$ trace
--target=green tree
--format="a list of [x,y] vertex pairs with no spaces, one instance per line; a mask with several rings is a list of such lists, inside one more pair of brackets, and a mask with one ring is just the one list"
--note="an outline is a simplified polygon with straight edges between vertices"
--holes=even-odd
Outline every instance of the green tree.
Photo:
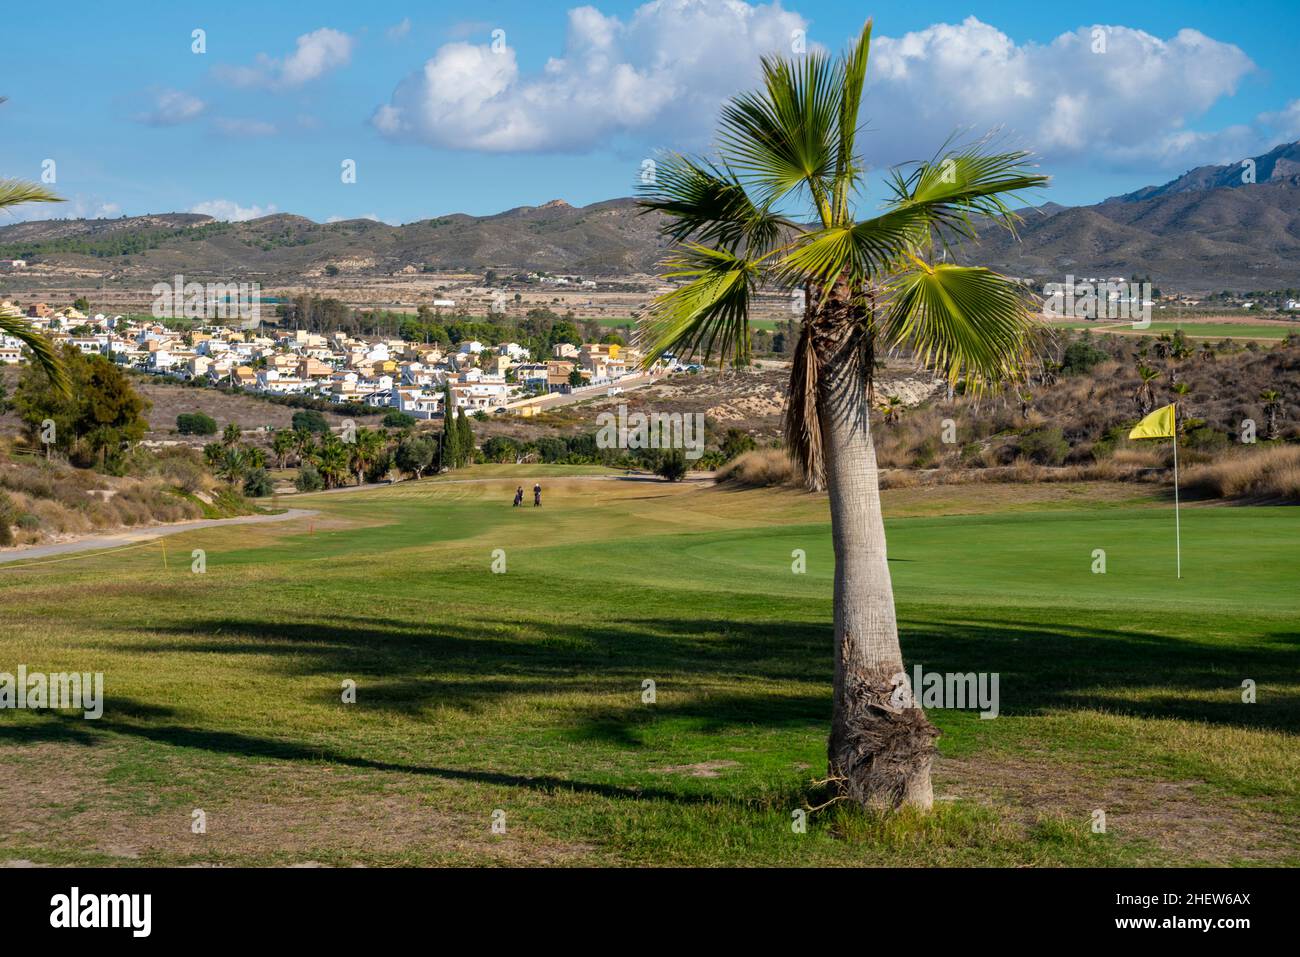
[[459,445],[459,433],[456,423],[456,412],[450,382],[444,388],[443,407],[443,428],[441,450],[440,467],[455,468],[459,465],[460,456]]
[[88,299],[83,296],[76,299],[73,304],[75,309],[83,313],[90,313],[91,305]]
[[124,451],[143,437],[148,425],[143,416],[151,404],[138,395],[121,369],[104,357],[82,355],[75,347],[65,346],[57,356],[59,372],[67,384],[67,392],[61,391],[52,384],[47,367],[37,363],[25,367],[12,403],[25,426],[29,442],[39,443],[46,433],[46,421],[54,423],[53,448],[74,455],[74,459],[87,456],[102,466],[111,461],[116,462]]
[[292,427],[295,431],[302,430],[318,434],[326,434],[330,432],[330,427],[328,421],[322,413],[314,410],[301,410],[295,412],[292,417]]
[[343,485],[350,472],[351,459],[349,446],[336,435],[324,435],[315,453],[315,465],[328,489]]
[[398,444],[395,457],[396,467],[403,473],[419,479],[432,464],[436,455],[435,443],[430,439],[422,436],[410,435],[402,439]]
[[216,434],[217,424],[213,418],[201,412],[182,413],[177,416],[177,431],[183,435],[198,435],[203,436]]
[[470,421],[463,408],[458,410],[456,421],[458,467],[466,466],[472,464],[475,450],[475,439]]
[[688,466],[683,451],[679,449],[671,449],[663,452],[658,458],[654,468],[655,473],[670,482],[677,482],[682,480],[688,472]]
[[288,456],[294,451],[296,443],[295,436],[292,431],[282,429],[275,432],[272,441],[272,451],[276,455],[278,466],[281,470],[285,469]]
[[413,427],[417,421],[414,417],[407,413],[396,410],[392,410],[384,415],[382,422],[383,426],[387,428],[406,429]]
[[869,21],[857,41],[837,60],[818,52],[794,60],[772,57],[762,60],[763,89],[734,98],[722,111],[717,159],[668,156],[658,165],[656,182],[642,186],[644,207],[666,213],[662,231],[678,245],[666,272],[675,286],[655,299],[641,323],[649,363],[665,353],[697,353],[742,364],[748,362],[750,309],[760,288],[773,285],[804,290],[804,314],[793,362],[786,422],[786,445],[810,486],[828,488],[835,559],[833,708],[828,746],[829,779],[842,795],[865,806],[932,805],[930,774],[937,732],[919,707],[897,707],[903,663],[894,609],[868,403],[877,355],[902,348],[954,384],[964,378],[968,390],[1024,372],[1036,323],[1014,282],[986,269],[939,261],[941,245],[976,239],[978,224],[1013,225],[1015,192],[1046,185],[1046,178],[1029,171],[1025,153],[994,153],[981,144],[946,149],[932,160],[893,169],[886,177],[887,201],[879,215],[858,220],[854,207],[867,165],[856,147],[871,28]]
[[259,466],[249,470],[244,479],[244,495],[257,498],[271,496],[275,490],[269,474],[265,468]]

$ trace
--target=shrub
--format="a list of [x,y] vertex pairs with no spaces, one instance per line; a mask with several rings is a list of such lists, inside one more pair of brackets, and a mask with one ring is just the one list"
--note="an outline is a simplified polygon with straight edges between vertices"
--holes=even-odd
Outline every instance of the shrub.
[[0,546],[11,546],[14,542],[12,526],[18,519],[17,509],[12,499],[7,492],[0,491]]
[[249,471],[244,480],[244,494],[250,497],[258,498],[271,496],[274,490],[272,481],[266,469],[262,467],[258,467]]
[[1059,428],[1041,428],[1028,431],[1020,437],[1018,448],[1020,455],[1040,465],[1058,466],[1063,463],[1070,447]]
[[725,464],[715,475],[715,482],[736,484],[741,486],[758,487],[797,485],[799,481],[794,464],[783,449],[764,449],[745,453]]
[[385,414],[382,420],[383,427],[402,429],[413,427],[417,421],[413,415],[396,410],[392,410]]
[[294,413],[292,417],[292,430],[304,430],[319,434],[327,434],[331,431],[328,422],[323,414],[314,410],[303,410]]
[[1094,345],[1087,336],[1071,343],[1064,351],[1061,369],[1062,373],[1066,375],[1082,374],[1090,371],[1093,367],[1110,358],[1108,354]]
[[729,428],[725,435],[721,446],[721,450],[725,460],[731,460],[743,454],[754,450],[757,446],[753,437],[741,429],[735,428]]
[[217,434],[217,424],[213,418],[201,412],[194,413],[182,413],[177,416],[177,431],[183,435],[197,435],[204,436]]
[[316,467],[310,464],[303,465],[295,482],[295,486],[299,492],[311,492],[318,491],[324,488],[324,481]]
[[670,482],[678,482],[684,478],[688,470],[688,465],[683,451],[679,449],[666,450],[661,456],[655,468],[655,473]]

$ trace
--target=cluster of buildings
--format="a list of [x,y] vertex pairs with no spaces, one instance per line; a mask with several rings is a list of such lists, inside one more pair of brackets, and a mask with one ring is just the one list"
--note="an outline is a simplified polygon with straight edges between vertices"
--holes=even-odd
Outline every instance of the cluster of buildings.
[[[99,314],[90,317],[73,308],[54,309],[41,302],[23,310],[6,301],[0,304],[0,315],[24,316],[30,325],[60,344],[71,344],[86,354],[98,354],[147,373],[237,387],[250,392],[277,395],[300,395],[330,401],[396,409],[418,418],[441,417],[448,385],[455,406],[467,411],[532,413],[531,399],[550,394],[608,387],[636,371],[641,355],[617,344],[557,344],[551,357],[534,357],[519,343],[462,342],[452,350],[395,339],[362,340],[340,332],[325,336],[300,330],[268,335],[209,325],[181,333],[160,323]],[[0,364],[26,361],[20,341],[0,336]],[[654,372],[672,371],[661,365]]]

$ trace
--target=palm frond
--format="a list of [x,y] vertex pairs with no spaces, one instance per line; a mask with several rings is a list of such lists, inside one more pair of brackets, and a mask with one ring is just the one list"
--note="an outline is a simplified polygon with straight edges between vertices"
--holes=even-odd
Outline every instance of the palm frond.
[[1030,353],[1037,324],[1018,287],[1004,277],[981,267],[964,267],[947,264],[930,265],[916,259],[912,268],[897,276],[886,286],[890,302],[882,324],[882,332],[890,346],[910,349],[921,363],[954,384],[963,376],[971,389],[978,389],[990,382],[1019,376]]
[[66,396],[70,394],[70,387],[63,365],[59,360],[52,342],[21,319],[0,316],[0,332],[19,340],[31,351],[36,362],[45,372],[55,389],[62,395]]
[[52,192],[37,184],[15,179],[0,179],[0,209],[28,202],[62,202],[63,200]]
[[770,206],[756,204],[732,171],[710,162],[673,153],[656,165],[653,181],[642,185],[640,205],[645,213],[655,209],[668,215],[661,232],[679,243],[691,240],[704,244],[716,244],[733,251],[740,249],[764,249],[772,245],[783,228],[796,229],[796,225],[772,212]]
[[861,170],[858,166],[855,152],[858,120],[867,68],[872,27],[872,20],[868,18],[857,41],[845,55],[843,69],[840,74],[842,83],[837,124],[837,137],[836,163],[832,196],[832,222],[843,223],[849,219],[849,197],[856,187]]
[[814,332],[810,324],[804,323],[793,355],[789,391],[784,420],[784,438],[788,453],[798,467],[808,490],[819,491],[825,487],[825,467],[821,415],[818,403],[820,367],[814,343]]
[[675,258],[667,262],[663,279],[687,280],[682,285],[656,298],[638,328],[637,341],[644,354],[643,363],[648,366],[666,353],[702,355],[706,363],[716,354],[720,363],[728,359],[747,361],[749,353],[748,315],[751,300],[762,279],[763,268],[759,262],[719,249],[715,249],[696,243],[687,243]]
[[824,225],[829,225],[831,216],[830,195],[835,168],[842,66],[818,52],[794,61],[769,56],[762,61],[764,84],[762,91],[738,95],[722,110],[719,140],[722,157],[744,179],[753,180],[763,205],[772,205],[795,190],[807,187]]
[[932,219],[931,211],[919,206],[901,206],[872,219],[810,232],[796,241],[774,269],[775,274],[789,283],[812,278],[827,289],[834,280],[846,278],[855,285],[875,274],[891,271],[900,260],[928,244]]
[[1047,186],[1050,177],[1032,172],[1027,162],[1030,155],[1026,150],[996,153],[985,152],[983,143],[976,143],[955,151],[949,151],[928,162],[893,169],[887,181],[895,207],[910,206],[925,210],[929,214],[933,229],[948,231],[960,237],[972,238],[976,235],[972,217],[990,218],[1013,230],[1019,219],[1010,205],[1020,193]]

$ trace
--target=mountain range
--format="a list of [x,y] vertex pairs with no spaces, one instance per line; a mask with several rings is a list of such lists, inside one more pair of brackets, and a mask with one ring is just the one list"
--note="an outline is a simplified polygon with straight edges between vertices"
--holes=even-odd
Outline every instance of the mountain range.
[[[18,258],[104,273],[111,278],[144,281],[180,273],[197,278],[240,278],[288,281],[337,269],[340,275],[372,276],[423,270],[521,270],[601,276],[652,273],[667,250],[657,231],[659,214],[643,215],[632,198],[621,198],[575,208],[561,199],[487,216],[456,214],[394,226],[365,219],[320,224],[299,216],[279,214],[239,223],[224,223],[199,214],[177,213],[98,220],[46,220],[0,226],[0,258]],[[1163,185],[1150,186],[1088,206],[1066,207],[1051,203],[1021,211],[1025,220],[1014,237],[1002,229],[982,229],[980,243],[966,247],[959,258],[1023,277],[1062,278],[1066,275],[1150,275],[1161,288],[1195,291],[1279,288],[1300,285],[1300,142],[1285,144],[1253,159],[1253,183],[1244,163],[1196,168]]]

